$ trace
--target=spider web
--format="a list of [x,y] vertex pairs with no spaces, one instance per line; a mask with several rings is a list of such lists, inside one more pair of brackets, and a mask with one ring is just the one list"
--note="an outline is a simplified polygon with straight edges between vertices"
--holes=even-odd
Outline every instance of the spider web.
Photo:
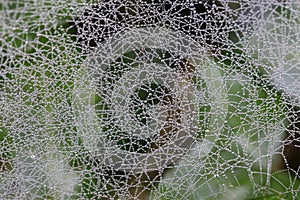
[[259,0],[242,2],[226,0],[215,1],[119,0],[87,1],[77,0],[63,1],[5,0],[0,3],[0,199],[9,199],[298,199],[300,190],[299,134],[300,80],[299,52],[300,46],[300,2],[292,1]]

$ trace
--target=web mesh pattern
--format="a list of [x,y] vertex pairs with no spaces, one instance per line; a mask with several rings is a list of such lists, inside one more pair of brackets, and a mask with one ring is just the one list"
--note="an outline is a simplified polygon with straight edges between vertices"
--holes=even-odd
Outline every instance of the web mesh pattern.
[[123,0],[84,1],[80,0],[60,1],[2,0],[0,6],[0,199],[213,199],[300,199],[300,144],[299,140],[300,118],[300,61],[300,1],[255,0],[238,2],[229,0],[211,1]]

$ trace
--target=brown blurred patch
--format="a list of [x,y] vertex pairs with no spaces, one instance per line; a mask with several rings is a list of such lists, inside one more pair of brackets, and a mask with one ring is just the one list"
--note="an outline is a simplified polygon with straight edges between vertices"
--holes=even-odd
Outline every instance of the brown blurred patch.
[[9,162],[5,161],[0,161],[0,172],[9,171],[13,170],[12,169],[12,166]]

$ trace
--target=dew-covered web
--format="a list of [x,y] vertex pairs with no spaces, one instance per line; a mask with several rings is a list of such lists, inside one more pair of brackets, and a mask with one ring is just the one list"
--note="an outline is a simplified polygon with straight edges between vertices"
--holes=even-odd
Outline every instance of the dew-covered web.
[[257,0],[241,1],[222,0],[218,1],[120,0],[87,1],[81,0],[1,0],[0,6],[0,199],[192,199],[300,199],[300,193],[300,33],[300,1]]

